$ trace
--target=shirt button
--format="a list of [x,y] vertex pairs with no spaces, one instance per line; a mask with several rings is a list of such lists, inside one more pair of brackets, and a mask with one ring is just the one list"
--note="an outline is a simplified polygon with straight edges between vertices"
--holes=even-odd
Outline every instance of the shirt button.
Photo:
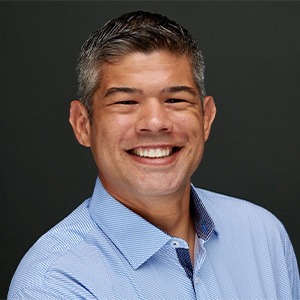
[[195,277],[194,282],[196,284],[198,284],[200,282],[200,278],[199,277]]
[[178,241],[174,240],[172,242],[171,240],[171,244],[174,248],[178,248],[180,244],[179,243]]

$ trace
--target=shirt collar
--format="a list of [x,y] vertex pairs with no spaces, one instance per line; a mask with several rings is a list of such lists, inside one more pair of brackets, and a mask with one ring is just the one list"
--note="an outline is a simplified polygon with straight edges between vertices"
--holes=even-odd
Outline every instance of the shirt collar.
[[210,238],[213,232],[217,235],[219,235],[218,234],[215,228],[215,225],[212,219],[200,198],[195,190],[193,186],[191,186],[191,211],[193,215],[195,222],[195,229],[198,237],[203,239],[206,241]]
[[[97,178],[89,209],[92,218],[111,241],[122,253],[135,270],[140,266],[166,244],[172,237],[129,209],[110,195],[103,186],[99,178]],[[198,236],[206,240],[208,240],[214,229],[214,224],[206,210],[201,200],[198,196],[193,187],[191,187],[191,195],[192,211],[194,215],[196,231]]]

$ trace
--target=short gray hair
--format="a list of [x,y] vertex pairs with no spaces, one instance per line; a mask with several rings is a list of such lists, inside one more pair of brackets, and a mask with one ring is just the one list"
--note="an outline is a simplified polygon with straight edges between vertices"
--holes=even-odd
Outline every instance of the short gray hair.
[[79,86],[78,91],[79,100],[85,105],[91,119],[92,115],[92,101],[95,91],[99,88],[101,79],[101,65],[105,62],[109,62],[117,59],[127,54],[135,52],[150,53],[156,50],[166,50],[176,55],[185,55],[190,61],[192,66],[194,79],[197,85],[201,99],[205,98],[204,77],[205,68],[202,53],[192,35],[183,27],[175,22],[160,14],[140,11],[137,11],[124,14],[118,18],[108,21],[105,25],[94,32],[82,46],[77,66]]

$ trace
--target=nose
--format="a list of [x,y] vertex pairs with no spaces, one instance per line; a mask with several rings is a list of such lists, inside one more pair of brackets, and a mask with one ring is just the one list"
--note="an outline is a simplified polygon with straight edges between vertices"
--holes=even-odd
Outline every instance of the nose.
[[164,103],[160,103],[157,99],[151,99],[145,104],[140,108],[139,116],[138,120],[136,124],[136,129],[138,133],[157,133],[162,132],[167,133],[171,132],[173,128],[173,124],[170,119],[170,113],[164,105]]

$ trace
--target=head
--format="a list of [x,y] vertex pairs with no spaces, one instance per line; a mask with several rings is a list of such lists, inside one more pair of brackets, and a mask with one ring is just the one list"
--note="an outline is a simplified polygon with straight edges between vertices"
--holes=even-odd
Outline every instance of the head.
[[191,35],[181,26],[161,15],[143,12],[133,12],[111,21],[92,35],[83,46],[79,61],[79,100],[72,101],[70,112],[70,122],[79,143],[91,148],[98,170],[99,178],[109,193],[132,209],[137,203],[154,203],[151,201],[172,199],[180,194],[188,196],[191,176],[201,162],[205,141],[207,140],[216,110],[212,96],[205,96],[203,80],[204,67],[201,53]]
[[79,84],[78,95],[80,100],[86,108],[89,114],[90,120],[92,119],[93,104],[92,99],[95,92],[101,83],[102,70],[101,67],[105,62],[113,62],[130,53],[139,52],[147,54],[159,50],[166,50],[171,53],[179,56],[183,55],[187,57],[191,64],[194,79],[198,89],[201,100],[205,98],[204,77],[204,67],[203,56],[194,39],[188,31],[180,25],[164,16],[154,13],[139,11],[124,14],[120,17],[109,21],[101,28],[94,32],[82,46],[77,69],[79,78]]

